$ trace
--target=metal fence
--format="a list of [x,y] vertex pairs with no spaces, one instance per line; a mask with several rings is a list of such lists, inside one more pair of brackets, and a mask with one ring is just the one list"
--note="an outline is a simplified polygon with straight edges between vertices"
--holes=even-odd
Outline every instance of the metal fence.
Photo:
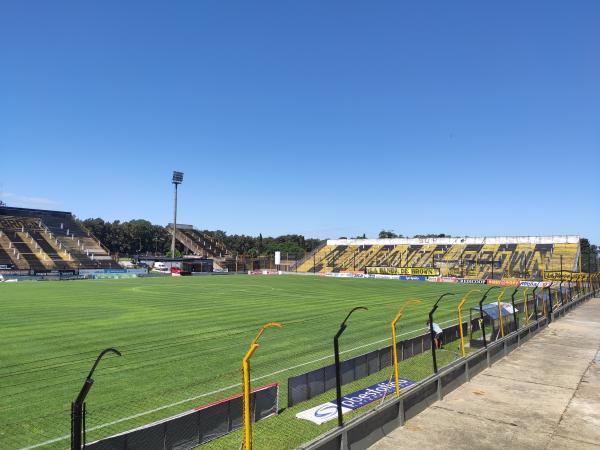
[[[310,399],[334,388],[336,384],[335,365],[331,364],[293,377],[288,378],[288,408]],[[345,385],[378,372],[392,365],[392,345],[342,361],[341,366],[341,384]],[[416,337],[398,342],[397,347],[398,361],[403,361],[427,351],[431,349],[431,336],[428,332]],[[459,338],[459,324],[443,329],[443,342],[449,342],[454,341]],[[471,325],[473,329],[478,329],[478,319],[473,319]],[[463,333],[467,336],[468,323],[463,321]]]
[[[331,364],[293,377],[288,378],[288,408],[315,397],[335,387],[335,365]],[[392,365],[392,345],[345,360],[341,362],[341,384],[345,385],[378,372]],[[398,362],[402,362],[431,350],[431,334],[428,332],[397,343]],[[546,310],[550,309],[551,296],[545,295],[543,299],[539,295],[537,301],[540,309],[536,308],[536,300],[532,299],[527,301],[527,309],[524,308],[525,302],[515,302],[515,306],[521,316],[527,311],[531,315],[522,321],[537,320],[545,324],[546,317],[543,313],[542,301],[547,303]],[[475,317],[462,323],[464,337],[481,330],[481,322],[479,309],[475,309]],[[459,325],[457,324],[443,329],[442,342],[447,343],[455,342],[460,338]],[[499,327],[494,327],[489,317],[485,316],[484,321],[487,330],[493,330],[490,334],[490,342],[499,338]],[[518,320],[505,322],[503,326],[505,334],[513,332],[520,326]],[[482,341],[470,337],[471,346],[483,346]]]
[[[242,399],[240,394],[226,399],[132,430],[85,445],[85,449],[96,450],[187,450],[222,436],[242,427]],[[255,422],[277,413],[278,409],[278,384],[272,384],[254,390],[251,395],[251,403]]]
[[571,301],[558,305],[546,316],[541,316],[520,328],[476,351],[467,357],[456,360],[420,382],[404,390],[401,396],[392,398],[348,422],[342,427],[338,427],[299,447],[304,450],[359,450],[366,449],[394,429],[403,425],[405,421],[413,417],[435,402],[442,399],[447,394],[502,358],[518,347],[550,322],[562,316],[573,308],[594,296],[593,291],[584,294],[580,294]]
[[[192,411],[117,435],[124,427],[101,434],[113,436],[86,446],[95,449],[184,449],[191,448],[221,436],[241,427],[241,399],[228,399],[228,407],[213,405],[214,412]],[[443,390],[452,389],[461,382],[461,365],[456,363],[465,360],[457,349],[460,326],[452,325],[443,330],[444,348],[438,349],[438,363],[440,368],[437,374],[432,366],[435,356],[432,350],[432,335],[427,333],[398,342],[397,347],[400,374],[404,380],[429,386],[424,398],[429,401],[438,391],[428,392],[433,388],[428,379],[444,373],[441,383]],[[545,325],[549,318],[558,317],[574,305],[568,300],[582,296],[572,296],[572,291],[582,289],[574,285],[564,285],[560,296],[556,290],[549,296],[550,289],[539,289],[534,299],[531,294],[535,288],[529,291],[527,304],[529,313],[528,322],[520,319],[513,322],[518,327],[511,327],[511,323],[504,323],[504,334],[508,337],[517,328],[520,335],[506,338],[508,349],[517,345],[521,335],[525,337],[536,329]],[[392,378],[392,345],[354,357],[341,363],[341,384],[346,385],[347,395],[352,395],[355,391]],[[288,379],[288,408],[332,390],[336,386],[335,365],[329,365]],[[499,327],[494,328],[485,320],[481,321],[476,303],[471,302],[473,316],[463,312],[462,332],[471,342],[470,353],[474,348],[473,342],[480,336],[471,336],[484,324],[487,331],[492,330],[484,352],[476,350],[468,359],[467,372],[477,370],[481,361],[492,363],[503,355],[505,350],[495,344],[501,339],[497,334]],[[274,418],[261,424],[261,437],[283,433],[295,446],[324,430],[315,428],[307,436],[305,427],[298,426],[297,422]],[[377,336],[378,340],[374,342],[371,334],[361,340],[349,339],[355,347],[345,351],[355,356],[358,350],[373,349],[379,342],[391,343],[383,333],[384,327],[381,334]],[[417,411],[418,407],[427,403],[407,397],[408,412]],[[440,323],[456,323],[456,316],[452,313],[454,319],[443,322],[449,316],[447,311],[438,313]],[[269,414],[262,414],[263,408],[258,406],[256,416],[257,421],[277,411],[277,407]],[[522,317],[525,309],[522,302],[515,302]],[[95,414],[96,424],[109,421]],[[425,323],[425,317],[416,318],[416,323]],[[363,411],[376,406],[374,402]],[[522,287],[518,294],[523,298]],[[414,400],[416,407],[409,404]],[[447,368],[455,368],[450,373]],[[413,391],[409,388],[406,395]]]

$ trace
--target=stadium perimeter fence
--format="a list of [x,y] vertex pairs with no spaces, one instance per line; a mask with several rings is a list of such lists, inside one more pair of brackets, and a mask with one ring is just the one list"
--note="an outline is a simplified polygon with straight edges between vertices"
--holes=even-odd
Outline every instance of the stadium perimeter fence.
[[360,450],[368,448],[392,430],[402,425],[407,421],[485,369],[491,366],[547,326],[550,322],[563,316],[573,308],[594,297],[598,290],[594,291],[577,290],[572,297],[563,296],[562,302],[558,291],[554,292],[555,296],[546,296],[530,300],[527,305],[532,308],[537,300],[540,311],[544,311],[542,302],[546,302],[546,314],[532,313],[528,320],[522,320],[515,329],[504,336],[488,342],[486,346],[473,351],[466,357],[457,359],[439,368],[438,373],[432,373],[421,381],[405,389],[400,397],[390,396],[385,400],[355,416],[341,427],[336,427],[307,443],[296,447],[301,450]]
[[[290,407],[320,395],[336,386],[336,376],[335,365],[331,364],[293,377],[288,378],[288,392],[287,405]],[[391,366],[393,362],[392,345],[342,361],[341,366],[341,384],[346,385],[379,372]],[[400,341],[396,344],[398,361],[403,362],[431,350],[432,341],[429,332],[410,339]],[[451,343],[459,339],[459,324],[443,329],[443,342]],[[466,321],[462,324],[464,336],[468,334],[469,325]],[[474,319],[470,325],[475,329],[479,329],[478,319]],[[428,360],[425,364],[431,364]]]
[[[85,445],[86,450],[155,450],[178,449],[190,449],[220,437],[242,427],[242,401],[241,394],[230,398],[189,411],[170,418],[158,421],[154,423]],[[277,413],[278,409],[278,384],[273,384],[256,389],[251,395],[251,407],[254,421],[259,421]]]
[[[446,327],[443,332],[444,347],[436,352],[438,372],[434,370],[431,334],[425,333],[397,343],[400,377],[414,383],[403,395],[404,409],[402,420],[407,419],[422,407],[471,376],[478,370],[495,361],[554,318],[559,317],[584,298],[583,292],[574,288],[562,291],[547,289],[541,295],[527,296],[527,301],[515,303],[520,312],[512,330],[510,323],[505,325],[506,336],[502,338],[491,330],[486,348],[468,348],[466,359],[460,353],[458,324]],[[97,441],[86,446],[95,449],[187,449],[224,435],[240,427],[240,409],[233,399],[227,407],[218,405],[214,418],[208,418],[209,412],[204,409],[196,410]],[[370,425],[349,425],[372,416],[372,412],[385,410],[384,417],[394,417],[397,425],[400,409],[390,410],[387,404],[399,404],[391,394],[371,404],[348,414],[348,426],[341,429],[335,427],[335,420],[319,427],[298,427],[299,419],[291,418],[285,421],[273,419],[261,421],[257,432],[265,443],[270,436],[283,434],[289,438],[290,448],[297,446],[327,429],[334,430],[323,438],[310,444],[307,448],[343,448],[344,442],[361,442],[362,428],[369,429]],[[391,346],[387,346],[342,361],[341,381],[344,387],[342,396],[384,381],[391,382],[393,378]],[[290,378],[287,389],[287,405],[294,413],[302,407],[315,405],[315,401],[335,402],[335,368],[330,364]],[[493,324],[485,317],[483,321],[476,315],[462,324],[463,336],[476,342],[480,337],[482,324],[490,330]],[[273,391],[269,391],[271,402],[268,407],[258,401],[255,420],[267,417],[277,411],[277,405],[273,411]],[[266,443],[255,448],[270,448]]]
[[[290,407],[320,395],[336,386],[336,373],[334,363],[320,368],[288,378],[288,386],[287,405]],[[341,382],[342,386],[372,375],[392,366],[392,345],[344,360],[341,364]],[[418,371],[420,375],[416,374],[417,379],[433,373],[432,356],[432,335],[428,332],[415,337],[397,342],[397,358],[399,363],[406,362],[412,366],[414,372]],[[525,325],[531,320],[537,319],[542,320],[546,317],[543,313],[544,309],[542,302],[549,303],[552,299],[552,295],[544,295],[543,299],[539,296],[527,300],[527,309],[524,301],[514,302],[518,317],[509,317],[503,327],[506,334],[512,332]],[[459,325],[457,324],[443,329],[441,340],[444,345],[438,352],[436,359],[439,357],[441,361],[455,360],[461,357],[459,344],[460,334]],[[462,334],[466,340],[471,340],[467,344],[481,346],[481,339],[468,339],[478,332],[481,333],[482,318],[478,317],[462,322]],[[488,316],[484,316],[483,321],[488,328],[490,342],[501,336],[498,327],[494,328],[492,321]],[[420,362],[414,357],[425,354],[428,358],[420,358]],[[405,367],[402,374],[410,373],[410,367]],[[467,347],[467,352],[472,351],[473,347]],[[557,301],[556,306],[561,306]]]

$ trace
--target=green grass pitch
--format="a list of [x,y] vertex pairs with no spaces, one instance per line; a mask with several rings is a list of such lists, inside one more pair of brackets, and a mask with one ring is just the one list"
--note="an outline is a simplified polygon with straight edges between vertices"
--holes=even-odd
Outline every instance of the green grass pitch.
[[[424,303],[408,307],[398,327],[400,339],[423,332],[430,305],[443,292],[452,292],[457,295],[443,299],[436,317],[437,323],[448,324],[456,318],[456,306],[461,295],[478,286],[364,279],[338,279],[304,276],[260,276],[234,275],[226,276],[56,282],[28,282],[0,285],[0,449],[22,448],[53,441],[39,448],[66,449],[69,444],[69,408],[98,352],[106,347],[115,347],[123,352],[123,357],[107,356],[94,375],[95,383],[88,398],[88,442],[163,418],[240,392],[241,360],[259,327],[269,321],[283,322],[283,329],[267,329],[251,362],[253,387],[279,381],[282,414],[255,424],[255,448],[292,448],[334,426],[333,422],[320,426],[293,418],[296,412],[334,398],[334,391],[286,410],[287,377],[332,363],[332,338],[347,312],[354,306],[363,305],[370,309],[354,313],[341,340],[344,359],[391,344],[390,323],[403,300],[419,297]],[[401,377],[419,379],[431,372],[431,358],[424,355],[401,364]],[[238,448],[242,435],[238,432],[207,444],[206,448]],[[390,376],[390,371],[343,388],[347,392]],[[467,319],[469,307],[477,303],[479,297],[475,294],[463,310]],[[442,362],[454,357],[450,350],[440,354]]]

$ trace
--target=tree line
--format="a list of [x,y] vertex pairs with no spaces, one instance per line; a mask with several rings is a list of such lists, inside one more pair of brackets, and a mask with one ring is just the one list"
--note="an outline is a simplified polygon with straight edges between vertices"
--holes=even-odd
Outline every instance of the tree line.
[[[165,227],[153,224],[147,220],[139,219],[123,222],[117,220],[112,222],[106,221],[100,218],[89,218],[79,222],[82,226],[88,230],[113,254],[122,255],[153,254],[162,255],[170,255],[171,236]],[[231,235],[222,230],[204,230],[202,231],[225,245],[232,256],[239,255],[254,257],[266,255],[273,255],[276,250],[290,256],[299,257],[311,251],[323,243],[321,239],[306,238],[302,235],[292,234],[275,237],[252,236],[235,234]],[[177,255],[185,249],[178,243],[176,251]]]
[[[394,230],[381,230],[378,236],[380,239],[399,238],[408,238],[411,236],[405,236],[402,234],[397,234],[392,231]],[[418,234],[411,237],[413,238],[448,238],[453,236],[446,234],[442,233],[440,234]]]
[[600,248],[596,245],[592,245],[587,238],[581,238],[580,241],[581,263],[581,272],[592,272],[594,273],[599,271],[599,262],[598,260]]

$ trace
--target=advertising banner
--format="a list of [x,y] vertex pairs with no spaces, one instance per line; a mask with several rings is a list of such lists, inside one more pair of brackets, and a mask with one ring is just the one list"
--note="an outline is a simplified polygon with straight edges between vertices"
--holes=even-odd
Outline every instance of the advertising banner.
[[552,285],[552,282],[548,282],[528,281],[521,281],[520,284],[521,287],[548,287]]
[[399,276],[399,280],[408,281],[425,281],[427,277],[423,276]]
[[491,279],[487,279],[485,283],[490,285],[507,286],[520,286],[520,280],[512,279],[501,280]]
[[[272,269],[258,269],[256,270],[248,271],[249,276],[250,275],[277,275],[280,273],[276,270]],[[319,273],[318,275],[322,276],[326,276],[326,274],[324,273]]]
[[457,282],[457,278],[455,277],[442,277],[438,276],[436,277],[429,277],[427,280],[427,281],[432,282],[438,282],[455,283]]
[[340,272],[332,274],[332,276],[340,278],[352,278],[354,277],[354,273],[350,272]]
[[[395,391],[395,383],[386,380],[342,397],[342,414],[345,414],[353,410],[357,409],[381,398],[385,395],[393,395]],[[322,424],[336,418],[337,416],[337,404],[335,400],[314,407],[296,414],[296,418],[307,420],[317,424]],[[411,380],[399,379],[400,388],[403,389],[415,383]]]
[[368,278],[368,275],[360,272],[358,272],[353,274],[353,278]]
[[437,276],[441,273],[438,268],[410,267],[367,267],[367,274],[403,275],[408,276]]
[[0,269],[0,274],[5,275],[22,276],[26,276],[30,274],[29,270],[25,270],[11,269],[8,270]]
[[370,279],[371,278],[380,279],[393,279],[397,280],[400,279],[400,275],[380,274],[369,274]]
[[71,275],[75,275],[75,271],[73,270],[36,270],[35,272],[34,270],[34,275],[39,276],[54,276]]
[[110,274],[148,274],[148,268],[138,268],[136,269],[79,269],[79,275],[89,275]]
[[127,279],[136,278],[137,276],[136,274],[130,273],[104,273],[102,274],[96,274],[94,275],[94,279]]
[[475,279],[461,278],[457,278],[457,282],[459,283],[468,284],[485,284],[486,282],[486,280],[482,279]]
[[104,269],[80,269],[79,272],[80,275],[88,275],[101,274],[105,274]]
[[570,281],[574,282],[579,281],[588,281],[589,274],[585,272],[555,271],[547,271],[543,273],[543,279],[546,281]]

